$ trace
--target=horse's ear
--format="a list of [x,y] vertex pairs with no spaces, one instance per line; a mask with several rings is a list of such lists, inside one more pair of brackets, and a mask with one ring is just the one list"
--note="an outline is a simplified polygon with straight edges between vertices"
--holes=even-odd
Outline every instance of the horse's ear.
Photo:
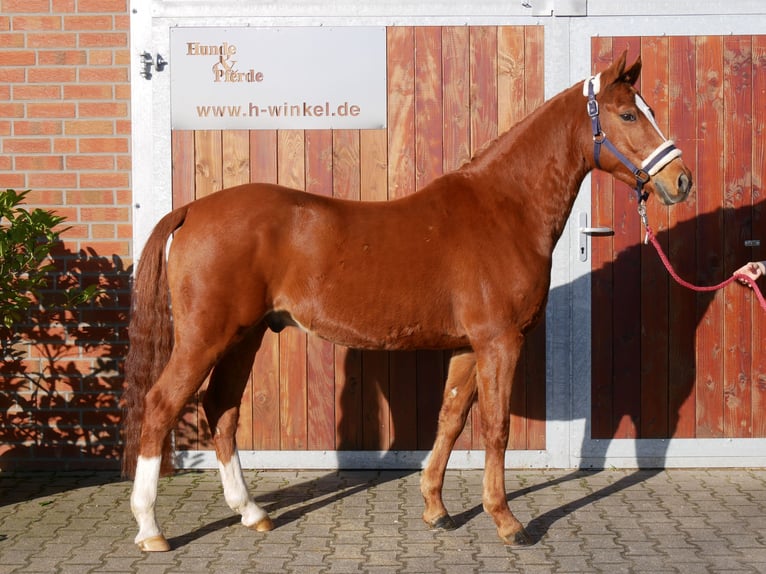
[[632,86],[637,80],[640,74],[642,64],[641,63],[640,55],[630,67],[626,69],[627,49],[621,55],[613,64],[602,73],[602,85],[610,85],[616,83],[627,83]]
[[626,70],[624,70],[620,78],[620,80],[630,85],[634,85],[637,81],[641,72],[642,64],[640,55],[631,66]]

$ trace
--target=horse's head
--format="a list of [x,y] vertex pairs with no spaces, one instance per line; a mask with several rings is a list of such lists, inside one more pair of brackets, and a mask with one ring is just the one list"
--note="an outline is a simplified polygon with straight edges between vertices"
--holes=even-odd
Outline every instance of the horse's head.
[[583,93],[588,99],[588,112],[591,118],[593,157],[593,165],[612,174],[616,178],[636,187],[638,194],[655,191],[666,205],[682,202],[688,195],[692,187],[692,175],[681,158],[681,152],[662,133],[655,120],[651,109],[633,86],[640,74],[641,62],[639,57],[630,67],[626,68],[626,52],[617,61],[598,75],[584,82]]

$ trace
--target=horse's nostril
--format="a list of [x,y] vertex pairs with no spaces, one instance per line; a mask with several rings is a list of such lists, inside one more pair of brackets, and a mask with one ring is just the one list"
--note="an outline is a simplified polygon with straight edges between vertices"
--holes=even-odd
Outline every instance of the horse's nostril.
[[690,191],[691,185],[691,181],[689,177],[685,173],[681,173],[678,178],[678,189],[680,193],[686,194]]

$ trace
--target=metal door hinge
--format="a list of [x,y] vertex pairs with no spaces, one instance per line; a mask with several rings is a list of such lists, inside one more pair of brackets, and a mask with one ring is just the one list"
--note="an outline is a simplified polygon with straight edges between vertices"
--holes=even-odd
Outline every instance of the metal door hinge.
[[140,75],[149,81],[152,77],[152,68],[154,68],[158,73],[163,71],[168,62],[159,54],[157,54],[155,59],[150,52],[145,51],[140,54],[140,60],[141,66]]

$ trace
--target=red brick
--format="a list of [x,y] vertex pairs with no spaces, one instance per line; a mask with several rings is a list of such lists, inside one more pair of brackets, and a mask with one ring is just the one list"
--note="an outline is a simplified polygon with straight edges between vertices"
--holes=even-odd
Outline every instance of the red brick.
[[82,170],[113,170],[115,167],[115,161],[113,156],[109,155],[89,155],[80,154],[76,155],[65,157],[66,169],[79,171]]
[[0,66],[31,66],[35,65],[36,60],[34,51],[28,50],[0,50]]
[[[114,193],[110,191],[100,190],[86,190],[79,189],[66,192],[66,201],[67,205],[114,205]],[[80,188],[85,187],[81,185]]]
[[95,252],[105,257],[109,255],[118,255],[122,257],[126,257],[130,255],[130,241],[88,241],[87,243],[88,247],[92,247]]
[[76,35],[69,33],[27,33],[27,47],[32,48],[76,48]]
[[127,47],[128,43],[128,34],[125,32],[105,32],[91,33],[83,32],[78,35],[78,45],[85,48],[102,47]]
[[13,83],[20,83],[26,81],[26,70],[23,68],[0,68],[0,82]]
[[0,85],[0,100],[5,101],[10,101],[11,97],[11,90],[10,85]]
[[23,118],[25,114],[24,105],[17,103],[8,103],[6,104],[0,103],[0,117],[9,118]]
[[[57,190],[75,188],[77,187],[77,173],[56,173],[42,172],[40,173],[30,173],[28,176],[28,184],[30,188],[34,190],[55,189]],[[56,204],[61,204],[62,201],[60,197]],[[44,202],[47,203],[54,203],[52,202]],[[62,192],[56,191],[60,194]]]
[[116,237],[122,239],[132,239],[133,233],[133,226],[130,224],[117,224],[117,230]]
[[[132,160],[130,155],[123,156],[117,156],[117,169],[128,171],[130,171],[132,167]],[[130,197],[127,200],[128,204],[130,201]]]
[[[89,226],[85,224],[72,224],[70,218],[68,218],[69,227],[66,231],[62,232],[61,237],[71,240],[87,239],[89,232]],[[72,246],[65,241],[65,247],[76,252],[80,248],[77,246]],[[57,209],[57,213],[61,210]]]
[[0,172],[0,189],[5,189],[9,188],[14,189],[24,189],[27,187],[25,181],[25,175],[15,172],[6,173]]
[[127,4],[128,4],[127,0],[79,0],[77,7],[79,12],[83,13],[90,12],[104,12],[127,13],[128,9]]
[[104,173],[80,173],[80,187],[84,189],[107,188],[115,188],[126,187],[129,183],[129,178],[127,173],[119,173],[108,172]]
[[96,66],[109,66],[113,65],[114,55],[114,50],[96,50],[92,49],[88,51],[88,61],[89,65]]
[[61,156],[51,155],[37,155],[33,156],[15,156],[15,169],[26,171],[42,171],[63,170],[63,159]]
[[8,154],[21,153],[50,153],[51,149],[50,139],[34,139],[8,138],[3,141],[3,152]]
[[48,13],[50,8],[49,4],[49,0],[4,0],[2,7],[4,13]]
[[54,141],[54,152],[57,153],[67,154],[70,153],[76,153],[78,145],[77,139],[71,138],[56,138]]
[[82,221],[93,222],[125,222],[129,220],[130,216],[130,209],[126,207],[83,207],[80,211],[80,216]]
[[95,239],[116,239],[116,229],[114,224],[95,224],[91,226],[91,237]]
[[[32,188],[26,197],[27,204],[38,206],[57,206],[61,204],[63,199],[63,192],[59,190],[38,190],[37,187],[41,187],[49,185],[48,183],[41,186],[32,183],[32,177],[36,177],[38,174],[30,174],[30,185]],[[69,176],[75,174],[58,174],[54,176],[50,174],[44,174],[44,177],[56,177],[60,180],[63,175]]]
[[31,31],[35,30],[39,31],[46,30],[61,30],[61,16],[14,16],[11,25],[13,30]]
[[124,84],[120,85],[114,85],[114,96],[115,100],[125,101],[129,101],[131,97],[130,88],[130,84]]
[[120,102],[116,103],[113,103],[80,103],[78,108],[80,117],[99,117],[120,118],[124,118],[128,117],[128,104]]
[[32,118],[71,118],[76,116],[76,108],[75,104],[69,103],[56,103],[34,104],[27,104],[27,117]]
[[43,68],[37,67],[28,71],[28,81],[31,83],[74,82],[76,79],[76,72],[75,68],[61,67]]
[[86,64],[87,60],[87,52],[83,50],[46,50],[38,52],[38,59],[39,65],[52,66],[50,65],[62,66],[71,65],[73,66]]
[[129,151],[128,138],[84,138],[80,140],[80,152],[85,153],[125,153]]
[[80,100],[111,99],[113,90],[111,85],[81,85],[76,84],[72,85],[64,85],[64,99]]
[[114,19],[114,30],[130,30],[130,16],[126,14],[115,14]]
[[53,120],[29,121],[17,120],[13,122],[13,131],[16,136],[31,135],[60,135],[62,132],[62,122]]
[[76,11],[76,0],[52,0],[52,12],[57,13],[72,13]]
[[16,85],[13,90],[13,100],[54,100],[61,99],[61,87],[57,85]]
[[130,120],[116,120],[116,134],[125,135],[130,135],[132,130],[132,125]]
[[0,15],[0,31],[6,31],[10,30],[10,20],[11,20],[9,16],[4,16]]
[[0,48],[25,48],[25,38],[24,34],[20,33],[0,33]]
[[132,192],[129,188],[122,190],[116,190],[116,205],[130,205],[132,202]]
[[83,16],[79,15],[65,16],[63,30],[76,31],[87,30],[100,32],[112,30],[113,22],[112,15],[93,15]]
[[12,158],[9,156],[0,155],[0,171],[10,171],[12,168]]
[[84,82],[124,83],[128,83],[128,69],[124,67],[108,68],[84,68],[79,70],[79,81]]
[[114,135],[114,122],[111,120],[103,120],[99,121],[93,120],[73,120],[64,122],[65,135]]

